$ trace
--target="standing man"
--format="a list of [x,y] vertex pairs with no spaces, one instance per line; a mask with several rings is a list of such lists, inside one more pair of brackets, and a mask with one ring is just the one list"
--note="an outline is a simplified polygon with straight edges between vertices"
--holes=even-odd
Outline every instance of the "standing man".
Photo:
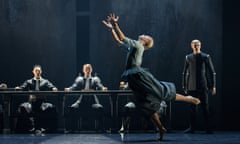
[[[57,114],[56,109],[51,103],[47,103],[46,100],[45,96],[39,95],[30,95],[29,98],[28,102],[25,102],[20,105],[18,111],[18,120],[16,126],[16,132],[25,132],[23,133],[29,132],[42,133],[46,131],[49,132],[55,131],[57,127]],[[34,65],[32,73],[33,73],[34,77],[30,79],[25,81],[22,85],[16,87],[15,89],[19,90],[30,91],[57,91],[58,89],[48,80],[42,77],[42,69],[40,65]]]
[[[183,79],[182,77],[183,82],[182,84],[184,92],[186,93],[200,99],[201,101],[201,107],[203,111],[203,114],[205,123],[205,127],[206,133],[212,133],[211,128],[210,130],[209,115],[209,111],[208,94],[208,90],[211,90],[213,96],[214,95],[216,94],[216,75],[213,64],[212,63],[210,55],[205,53],[201,52],[201,42],[198,40],[192,40],[191,45],[191,47],[193,51],[193,53],[186,55],[184,68],[183,73]],[[194,133],[196,129],[196,105],[191,104],[190,107],[190,127],[186,130],[183,132],[188,133]]]

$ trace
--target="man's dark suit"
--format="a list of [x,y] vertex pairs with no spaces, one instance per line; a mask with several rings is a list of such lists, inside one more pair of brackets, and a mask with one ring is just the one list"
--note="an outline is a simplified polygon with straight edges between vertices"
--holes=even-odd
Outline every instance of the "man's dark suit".
[[[38,96],[30,95],[29,97],[29,101],[24,103],[20,104],[18,112],[18,120],[16,126],[16,132],[29,132],[28,130],[32,127],[39,130],[39,129],[43,128],[49,131],[55,131],[57,127],[57,114],[55,106],[51,104],[46,102],[46,100],[45,96]],[[48,80],[43,78],[41,78],[37,80],[34,78],[27,80],[20,86],[21,90],[28,91],[52,91],[52,89],[56,87]],[[31,123],[33,123],[33,126],[31,126]],[[33,120],[30,118],[33,117]],[[25,122],[29,121],[29,123]]]
[[[209,55],[202,52],[198,54],[195,54],[192,53],[186,56],[184,68],[183,73],[183,83],[182,83],[184,91],[189,95],[191,95],[200,99],[201,101],[201,107],[203,111],[206,129],[207,132],[209,129],[209,115],[208,94],[208,90],[211,90],[216,87],[216,74],[211,60],[210,55]],[[193,132],[194,131],[196,127],[196,105],[191,104],[190,123],[190,128]]]
[[[82,90],[102,90],[104,87],[102,83],[101,82],[100,78],[96,76],[88,78],[87,78],[80,76],[79,77],[78,76],[73,84],[70,88],[70,90],[77,90],[75,89]],[[88,100],[85,102],[90,102],[92,104],[100,104],[98,99],[96,95],[93,95],[93,97],[89,96],[88,96],[85,98],[84,99]],[[83,95],[80,95],[79,99],[78,97],[78,104],[80,104],[83,98]],[[94,103],[90,100],[93,98],[94,98]],[[89,81],[88,85],[87,82],[87,81]]]
[[[101,129],[103,129],[103,108],[102,104],[100,104],[98,97],[95,95],[91,96],[87,95],[87,96],[80,95],[80,96],[76,102],[70,107],[69,108],[69,115],[66,116],[70,118],[68,119],[71,121],[69,126],[71,130],[76,130],[77,127],[76,124],[79,118],[75,116],[80,116],[82,120],[83,119],[90,119],[88,118],[99,120],[100,124],[98,125],[99,126],[95,125],[95,129],[98,128],[98,130],[101,124]],[[104,87],[102,83],[101,82],[100,78],[96,76],[92,77],[86,78],[82,76],[78,76],[75,80],[71,87],[68,88],[71,90],[103,90]],[[85,111],[87,110],[88,112]]]
[[[27,91],[36,90],[36,86],[37,80],[33,78],[32,79],[26,80],[20,87],[21,89]],[[50,90],[51,92],[52,88],[56,87],[48,80],[43,78],[42,78],[40,78],[39,81],[39,91],[45,91]]]

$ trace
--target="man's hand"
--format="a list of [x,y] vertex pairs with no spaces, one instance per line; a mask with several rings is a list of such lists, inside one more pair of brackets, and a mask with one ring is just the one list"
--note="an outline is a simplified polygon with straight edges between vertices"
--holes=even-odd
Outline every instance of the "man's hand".
[[215,86],[212,90],[212,95],[215,95],[216,94],[216,90]]
[[64,91],[69,92],[70,90],[70,88],[65,88]]
[[103,87],[102,89],[103,91],[107,91],[109,89],[107,87]]
[[187,94],[187,89],[184,87],[182,88],[185,94]]
[[0,83],[0,88],[3,89],[7,89],[7,84],[3,83],[1,85]]
[[53,90],[51,91],[57,91],[59,90],[55,87],[51,89]]
[[22,88],[18,86],[14,88],[16,89],[14,90],[22,90]]

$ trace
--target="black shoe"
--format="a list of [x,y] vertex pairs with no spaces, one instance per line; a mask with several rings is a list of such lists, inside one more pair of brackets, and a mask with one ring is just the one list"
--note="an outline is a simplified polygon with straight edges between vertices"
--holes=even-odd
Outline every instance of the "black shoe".
[[125,129],[123,125],[122,126],[118,131],[120,133],[125,133]]
[[195,133],[195,130],[191,128],[189,128],[185,130],[184,133]]
[[64,134],[71,134],[73,132],[70,130],[64,130]]
[[42,131],[38,129],[36,129],[35,132],[36,135],[41,135],[42,133]]
[[45,133],[46,131],[46,129],[42,128],[38,129],[36,129],[35,132],[36,135],[40,135]]
[[121,133],[125,133],[125,130],[123,129],[121,129],[117,132]]
[[29,133],[35,133],[35,128],[33,128],[29,130],[28,129]]

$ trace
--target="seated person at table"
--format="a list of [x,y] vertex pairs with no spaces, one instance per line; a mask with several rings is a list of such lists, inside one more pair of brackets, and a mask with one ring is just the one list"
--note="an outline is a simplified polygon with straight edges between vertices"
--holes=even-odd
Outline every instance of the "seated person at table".
[[[80,114],[81,116],[81,118],[88,118],[93,116],[94,119],[98,119],[102,123],[103,116],[103,106],[104,105],[100,104],[98,97],[95,95],[85,95],[87,96],[80,95],[76,102],[71,105],[69,109],[69,118],[71,126],[70,125],[70,130],[76,130],[76,123],[78,122],[79,116]],[[83,67],[83,72],[84,76],[81,76],[81,75],[76,78],[74,83],[69,87],[64,89],[66,90],[64,91],[81,90],[87,91],[96,90],[107,90],[107,87],[104,87],[99,77],[97,76],[92,76],[92,73],[93,69],[91,64],[84,64]],[[90,107],[90,109],[88,108],[86,107]],[[104,124],[102,124],[100,125],[102,126]],[[96,124],[95,127],[96,129]]]
[[[38,133],[49,132],[53,132],[56,130],[57,126],[57,112],[55,107],[53,104],[46,102],[46,97],[41,95],[30,95],[29,98],[28,102],[25,102],[21,104],[20,105],[17,112],[18,114],[15,132],[20,133],[26,133],[33,132]],[[42,72],[42,69],[40,65],[34,65],[32,73],[33,73],[34,77],[25,81],[22,85],[18,86],[15,88],[16,90],[33,91],[56,91],[58,90],[50,81],[46,79],[41,76]]]

